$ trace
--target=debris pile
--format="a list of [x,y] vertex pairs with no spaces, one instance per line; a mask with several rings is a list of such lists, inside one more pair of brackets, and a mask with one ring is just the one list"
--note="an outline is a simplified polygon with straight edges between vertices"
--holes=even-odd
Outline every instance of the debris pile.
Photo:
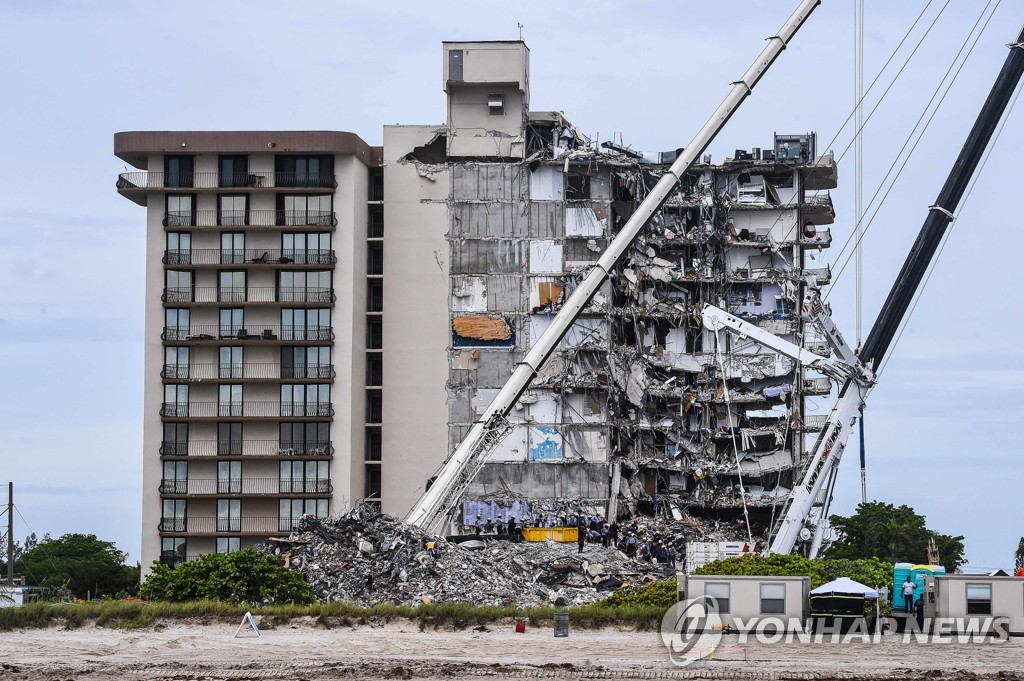
[[306,515],[291,536],[270,541],[261,548],[267,552],[285,555],[288,566],[301,571],[322,601],[349,601],[363,606],[386,602],[411,604],[460,601],[481,605],[505,605],[523,607],[555,605],[579,605],[602,600],[610,590],[663,578],[672,571],[666,566],[632,560],[615,548],[588,543],[583,554],[577,554],[577,544],[511,542],[489,537],[458,543],[431,534],[364,504],[338,518],[323,520]]

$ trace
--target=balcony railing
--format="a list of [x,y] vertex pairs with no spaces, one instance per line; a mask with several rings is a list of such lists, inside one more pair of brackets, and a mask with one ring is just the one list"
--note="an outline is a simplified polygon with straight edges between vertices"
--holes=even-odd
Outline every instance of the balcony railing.
[[230,210],[204,209],[200,210],[165,211],[163,222],[164,227],[194,227],[237,226],[266,226],[270,227],[293,226],[337,227],[337,218],[335,212],[319,210],[284,210],[264,209]]
[[331,326],[321,325],[300,326],[286,325],[255,325],[246,327],[211,324],[195,324],[187,327],[179,326],[163,327],[162,340],[171,342],[236,340],[247,341],[251,340],[329,342],[334,340],[334,334]]
[[328,403],[293,403],[269,401],[220,402],[210,401],[199,402],[165,402],[161,404],[160,416],[166,418],[222,418],[235,417],[268,418],[289,417],[322,418],[334,416],[333,407]]
[[194,363],[190,364],[165,364],[160,376],[166,380],[221,379],[318,379],[329,380],[335,378],[335,371],[332,364],[309,363],[305,364],[255,363]]
[[178,533],[207,534],[224,533],[258,535],[268,535],[280,532],[291,532],[300,522],[302,516],[292,517],[249,517],[220,518],[213,516],[191,516],[179,518],[162,518],[159,523],[159,531],[165,533]]
[[820,395],[826,395],[831,391],[832,385],[830,379],[823,377],[817,378],[806,379],[803,384],[805,393]]
[[333,289],[325,287],[278,287],[270,286],[236,287],[198,286],[196,287],[168,287],[163,289],[162,301],[169,303],[259,303],[295,302],[328,304],[334,302],[336,298]]
[[215,440],[162,441],[160,451],[161,456],[196,457],[216,456],[291,457],[327,457],[332,455],[334,451],[332,443],[328,441],[251,440],[215,439]]
[[187,173],[170,173],[151,171],[134,171],[119,174],[116,184],[118,190],[160,189],[165,188],[174,189],[191,188],[214,189],[227,187],[234,188],[321,188],[332,189],[337,187],[336,175],[329,173],[253,171],[244,173],[222,173],[215,171],[203,171]]
[[276,265],[285,264],[308,265],[332,265],[337,262],[334,250],[320,249],[270,249],[177,249],[165,251],[162,262],[167,265],[175,266],[188,265],[259,265],[263,264]]
[[314,494],[328,494],[332,492],[332,486],[330,480],[317,479],[265,478],[246,478],[219,479],[215,478],[179,480],[162,480],[159,487],[159,493],[163,495],[176,495],[199,496],[244,494],[249,495]]

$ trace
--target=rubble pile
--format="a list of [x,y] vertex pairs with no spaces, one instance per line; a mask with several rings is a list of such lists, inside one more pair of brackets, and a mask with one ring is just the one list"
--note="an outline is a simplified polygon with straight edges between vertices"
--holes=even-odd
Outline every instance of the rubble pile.
[[272,540],[261,547],[265,552],[285,555],[288,566],[301,571],[322,601],[348,601],[365,606],[383,602],[414,604],[460,600],[478,605],[506,605],[522,607],[585,604],[604,599],[612,589],[654,581],[671,573],[670,567],[631,560],[618,549],[587,543],[584,554],[578,554],[576,543],[534,542],[515,543],[487,536],[459,544],[430,534],[364,504],[336,519],[321,520],[309,515],[303,518],[293,535]]

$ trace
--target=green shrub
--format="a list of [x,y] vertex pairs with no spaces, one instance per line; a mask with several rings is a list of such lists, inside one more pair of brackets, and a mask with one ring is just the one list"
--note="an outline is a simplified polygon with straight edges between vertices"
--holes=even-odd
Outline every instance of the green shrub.
[[655,607],[664,610],[674,605],[678,600],[678,587],[676,578],[660,581],[635,589],[624,589],[615,593],[607,599],[601,602],[601,605],[616,608],[638,608]]
[[155,562],[150,574],[141,587],[141,597],[152,600],[178,602],[202,600],[248,603],[255,605],[289,603],[308,604],[316,601],[312,589],[299,572],[286,569],[280,557],[268,555],[250,549],[243,551],[223,554],[211,553],[173,568]]
[[804,576],[811,576],[811,588],[816,587],[840,577],[848,577],[867,586],[874,587],[887,586],[892,592],[893,565],[877,558],[861,559],[809,559],[794,555],[781,555],[761,556],[754,554],[746,554],[740,557],[730,558],[715,561],[695,570],[693,574],[712,575]]

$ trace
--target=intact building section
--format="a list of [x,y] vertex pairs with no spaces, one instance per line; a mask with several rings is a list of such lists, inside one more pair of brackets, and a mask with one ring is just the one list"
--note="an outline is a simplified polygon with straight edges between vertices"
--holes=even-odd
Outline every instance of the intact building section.
[[118,193],[147,208],[142,563],[145,569],[156,559],[173,564],[202,553],[235,551],[290,529],[303,513],[324,516],[364,495],[368,356],[366,301],[374,256],[369,244],[371,169],[379,166],[380,152],[348,132],[128,132],[115,135],[115,155],[140,170],[118,176]]

